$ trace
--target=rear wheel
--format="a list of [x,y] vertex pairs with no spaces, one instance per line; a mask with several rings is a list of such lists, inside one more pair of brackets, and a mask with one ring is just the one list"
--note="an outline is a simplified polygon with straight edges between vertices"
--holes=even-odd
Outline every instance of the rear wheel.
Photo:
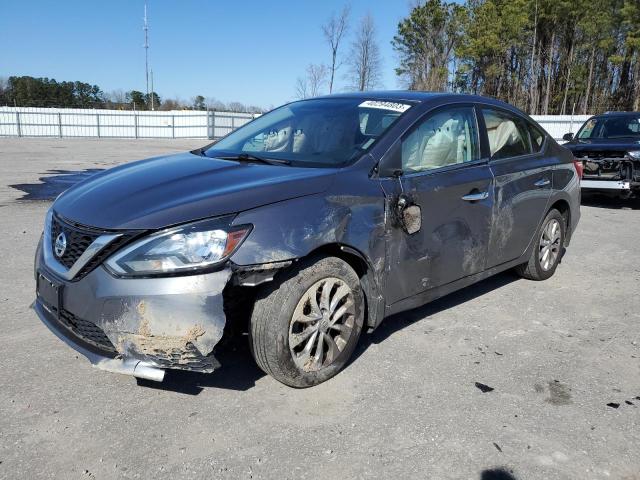
[[250,339],[253,354],[259,366],[267,373],[286,385],[300,388],[316,385],[332,377],[344,367],[354,350],[362,330],[364,314],[364,298],[358,275],[348,264],[339,258],[328,257],[303,265],[295,271],[289,272],[285,278],[268,286],[258,294],[251,318]]
[[565,220],[561,213],[555,209],[551,209],[544,220],[535,246],[527,263],[519,266],[515,269],[522,277],[534,280],[545,280],[549,278],[554,274],[562,255],[565,237],[566,227]]

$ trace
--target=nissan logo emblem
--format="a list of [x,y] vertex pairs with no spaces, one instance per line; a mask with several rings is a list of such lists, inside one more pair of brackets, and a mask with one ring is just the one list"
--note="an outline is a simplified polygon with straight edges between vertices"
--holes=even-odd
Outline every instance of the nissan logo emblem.
[[57,237],[55,241],[54,248],[55,253],[57,257],[62,257],[64,254],[66,250],[67,242],[66,236],[64,232],[61,232]]

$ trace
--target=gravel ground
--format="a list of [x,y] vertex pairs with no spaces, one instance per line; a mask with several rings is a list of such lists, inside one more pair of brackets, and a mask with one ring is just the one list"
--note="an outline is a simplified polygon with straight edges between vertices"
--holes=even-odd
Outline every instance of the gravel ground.
[[[20,184],[35,197],[42,188],[33,186],[50,171],[102,168],[125,161],[202,146],[203,141],[12,139],[0,139],[0,214],[2,219],[1,250],[8,264],[0,273],[2,287],[0,403],[0,478],[293,478],[562,479],[640,478],[640,203],[590,199],[583,204],[581,224],[555,277],[545,282],[530,282],[505,273],[465,289],[419,309],[391,317],[375,332],[364,336],[353,362],[335,378],[313,389],[292,390],[258,371],[243,341],[219,355],[224,367],[211,375],[171,374],[164,383],[138,382],[133,378],[96,370],[43,327],[29,306],[34,298],[32,257],[50,201],[21,200],[23,192],[8,185]],[[484,394],[475,382],[494,388]]]

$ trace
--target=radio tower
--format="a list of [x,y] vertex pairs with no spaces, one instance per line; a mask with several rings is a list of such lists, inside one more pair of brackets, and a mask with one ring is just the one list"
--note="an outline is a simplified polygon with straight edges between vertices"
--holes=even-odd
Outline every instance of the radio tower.
[[150,98],[149,93],[149,72],[148,51],[149,47],[148,38],[148,32],[147,9],[147,1],[145,0],[144,7],[144,23],[143,27],[144,33],[144,43],[143,47],[145,50],[145,63],[146,85],[146,99],[151,101],[151,110],[154,110],[154,104],[153,91]]

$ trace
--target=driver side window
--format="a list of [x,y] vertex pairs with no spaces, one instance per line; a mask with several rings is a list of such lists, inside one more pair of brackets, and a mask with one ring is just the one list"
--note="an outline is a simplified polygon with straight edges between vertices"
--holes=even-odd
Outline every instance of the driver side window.
[[475,118],[473,107],[455,107],[441,110],[425,119],[402,143],[402,169],[406,172],[413,172],[437,169],[445,166],[459,164],[479,159],[479,145]]

